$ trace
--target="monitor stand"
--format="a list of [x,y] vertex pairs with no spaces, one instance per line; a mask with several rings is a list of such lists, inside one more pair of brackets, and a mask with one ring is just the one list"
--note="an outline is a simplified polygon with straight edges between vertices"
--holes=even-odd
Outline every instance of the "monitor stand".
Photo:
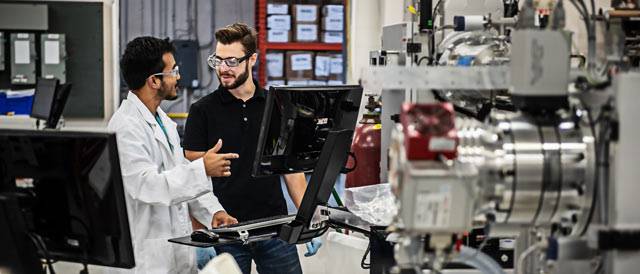
[[292,222],[281,226],[279,234],[279,238],[290,244],[299,244],[308,242],[312,239],[321,235],[326,231],[327,227],[310,228],[311,222],[318,207],[326,206],[334,186],[335,182],[346,163],[354,130],[346,130],[332,131],[329,132],[315,168],[312,174],[296,217]]

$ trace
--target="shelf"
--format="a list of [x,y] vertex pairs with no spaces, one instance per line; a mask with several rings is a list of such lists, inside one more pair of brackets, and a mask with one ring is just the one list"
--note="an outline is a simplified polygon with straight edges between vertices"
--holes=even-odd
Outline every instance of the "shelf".
[[342,43],[324,43],[310,42],[312,43],[304,42],[292,42],[290,43],[266,43],[266,50],[302,50],[325,51],[342,51]]

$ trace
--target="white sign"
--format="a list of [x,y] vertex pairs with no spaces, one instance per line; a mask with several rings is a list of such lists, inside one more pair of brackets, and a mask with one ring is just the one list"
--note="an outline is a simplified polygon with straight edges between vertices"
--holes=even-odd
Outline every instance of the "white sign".
[[60,46],[59,41],[44,41],[44,63],[47,64],[60,64]]
[[296,21],[299,22],[315,22],[317,19],[317,6],[315,5],[295,5],[296,11]]
[[312,69],[312,59],[311,54],[295,54],[291,55],[291,68],[293,71],[310,70]]
[[299,41],[316,41],[318,36],[317,29],[317,25],[315,24],[297,24],[296,27],[296,40]]
[[268,30],[268,39],[267,37],[268,42],[284,43],[289,42],[289,31],[287,30],[279,30],[275,29],[277,30]]
[[327,32],[323,32],[322,38],[322,42],[327,43],[343,43],[343,36],[344,36],[343,32],[331,31],[325,31]]
[[23,41],[19,40],[14,42],[14,48],[15,56],[14,63],[17,64],[29,64],[31,63],[30,56],[30,41]]
[[331,57],[330,64],[330,73],[333,74],[342,74],[343,72],[343,62],[342,55],[336,55],[338,56]]
[[267,20],[268,20],[267,25],[269,29],[286,30],[290,30],[291,28],[291,20],[290,15],[272,15],[270,16],[269,16]]
[[315,59],[315,76],[329,76],[330,70],[330,59],[332,59],[328,56],[324,56],[318,55]]
[[288,4],[280,4],[271,3],[267,4],[267,14],[284,14],[284,15],[288,14]]
[[266,55],[267,67],[267,73],[269,77],[284,77],[284,54],[282,53],[267,53]]

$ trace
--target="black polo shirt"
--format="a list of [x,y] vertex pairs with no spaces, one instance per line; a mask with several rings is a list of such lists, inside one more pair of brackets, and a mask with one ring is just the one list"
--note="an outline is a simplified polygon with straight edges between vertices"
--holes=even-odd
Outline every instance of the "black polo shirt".
[[231,176],[219,178],[212,177],[214,192],[222,205],[229,214],[241,221],[287,214],[287,207],[281,190],[279,176],[275,176],[257,179],[250,176],[251,170],[256,152],[259,132],[265,105],[265,90],[259,87],[258,83],[254,81],[256,88],[254,96],[245,102],[235,97],[225,88],[221,86],[215,91],[199,100],[191,106],[185,129],[183,149],[194,151],[207,151],[215,145],[218,139],[223,139],[223,144],[219,153],[239,153],[239,159],[231,160]]

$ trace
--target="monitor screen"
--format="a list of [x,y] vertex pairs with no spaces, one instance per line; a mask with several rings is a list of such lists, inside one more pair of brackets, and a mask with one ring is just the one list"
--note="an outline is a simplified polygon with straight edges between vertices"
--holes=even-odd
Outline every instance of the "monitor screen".
[[313,171],[329,132],[344,129],[354,130],[362,95],[362,86],[343,85],[341,86],[300,87],[271,87],[268,93],[258,141],[258,148],[254,164],[252,175],[257,177],[262,176]]
[[23,217],[26,231],[37,235],[42,238],[50,259],[126,268],[135,266],[115,136],[111,133],[68,132],[13,130],[0,130],[0,193],[12,193],[21,198],[19,214]]
[[31,117],[39,119],[48,120],[51,113],[52,108],[55,98],[56,94],[56,90],[58,86],[58,79],[47,79],[39,78],[36,85],[33,102],[31,113]]

